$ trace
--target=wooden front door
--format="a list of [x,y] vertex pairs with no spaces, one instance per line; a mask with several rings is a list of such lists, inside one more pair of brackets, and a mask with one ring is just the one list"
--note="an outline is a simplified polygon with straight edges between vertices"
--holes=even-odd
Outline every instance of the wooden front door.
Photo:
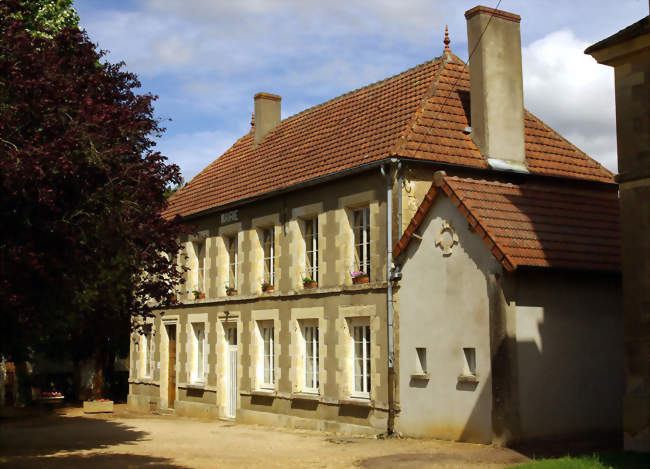
[[176,325],[170,325],[166,327],[169,340],[169,344],[168,348],[169,352],[168,363],[168,407],[173,409],[176,395]]

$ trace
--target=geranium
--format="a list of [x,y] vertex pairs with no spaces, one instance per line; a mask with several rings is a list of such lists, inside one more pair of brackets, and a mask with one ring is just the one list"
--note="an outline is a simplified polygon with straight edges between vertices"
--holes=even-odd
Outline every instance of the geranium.
[[367,277],[368,275],[368,274],[362,271],[354,271],[356,272],[351,272],[351,275],[353,279],[363,277]]

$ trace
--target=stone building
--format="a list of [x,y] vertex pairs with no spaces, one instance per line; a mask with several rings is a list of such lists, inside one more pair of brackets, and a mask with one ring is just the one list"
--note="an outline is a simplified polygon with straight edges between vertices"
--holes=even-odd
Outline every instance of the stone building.
[[590,47],[584,52],[593,56],[598,62],[614,68],[615,76],[616,110],[619,174],[622,238],[623,307],[625,328],[625,352],[626,390],[624,404],[624,437],[626,449],[650,451],[650,15]]
[[[620,295],[617,190],[612,174],[523,108],[519,16],[478,6],[467,13],[471,69],[450,50],[448,36],[441,57],[281,120],[279,95],[257,93],[252,129],[173,197],[165,215],[179,215],[198,230],[185,240],[187,282],[175,306],[161,309],[145,327],[144,335],[133,334],[129,405],[139,408],[175,409],[176,414],[230,418],[245,422],[338,431],[372,433],[397,430],[410,435],[505,443],[532,438],[618,431],[622,388]],[[531,428],[531,421],[544,417],[542,431]]]

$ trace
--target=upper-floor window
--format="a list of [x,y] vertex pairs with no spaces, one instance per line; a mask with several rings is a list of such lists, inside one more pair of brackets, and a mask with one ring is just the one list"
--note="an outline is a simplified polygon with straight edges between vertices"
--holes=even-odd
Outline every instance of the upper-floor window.
[[194,243],[194,249],[196,257],[197,272],[196,279],[196,290],[205,293],[206,291],[206,264],[207,266],[206,257],[206,241],[202,240]]
[[305,242],[305,276],[317,282],[318,282],[319,250],[318,245],[318,217],[304,220],[305,226],[304,236]]
[[238,288],[238,238],[236,234],[235,235],[228,237],[224,239],[228,257],[228,287],[236,289]]
[[275,285],[275,243],[274,228],[270,227],[262,230],[263,265],[263,281],[271,285]]
[[353,211],[354,248],[355,264],[354,268],[370,276],[370,212],[369,207],[365,207]]

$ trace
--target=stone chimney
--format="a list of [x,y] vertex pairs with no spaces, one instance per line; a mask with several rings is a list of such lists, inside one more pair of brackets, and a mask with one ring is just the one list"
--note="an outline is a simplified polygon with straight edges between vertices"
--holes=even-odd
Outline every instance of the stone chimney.
[[265,136],[277,126],[281,119],[281,96],[263,92],[258,92],[254,97],[254,144],[256,145],[263,140]]
[[523,91],[520,27],[520,16],[510,13],[478,5],[465,13],[467,23],[470,76],[470,96],[472,137],[492,168],[528,172],[525,159]]

